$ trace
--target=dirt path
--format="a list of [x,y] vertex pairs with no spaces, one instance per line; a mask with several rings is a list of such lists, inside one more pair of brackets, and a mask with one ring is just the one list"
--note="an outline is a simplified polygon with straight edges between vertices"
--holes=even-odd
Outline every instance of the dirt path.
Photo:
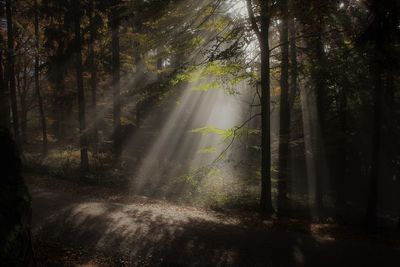
[[55,186],[51,186],[44,180],[28,181],[33,199],[33,237],[39,251],[39,265],[44,266],[200,266],[396,266],[400,263],[400,250],[383,245],[346,241],[336,241],[332,239],[323,239],[300,233],[271,231],[268,227],[245,225],[240,219],[209,211],[178,206],[162,201],[156,201],[141,197],[123,198],[94,187],[77,186],[61,181]]

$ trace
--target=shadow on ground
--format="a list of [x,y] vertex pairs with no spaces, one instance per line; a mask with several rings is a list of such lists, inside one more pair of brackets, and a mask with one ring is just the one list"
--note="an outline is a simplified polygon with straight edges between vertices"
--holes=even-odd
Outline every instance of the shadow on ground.
[[[124,258],[124,263],[107,262],[103,266],[264,266],[393,266],[400,261],[400,251],[383,245],[318,239],[309,235],[298,233],[272,231],[262,226],[248,225],[242,221],[238,221],[227,216],[200,210],[176,206],[166,203],[140,201],[129,204],[112,203],[87,197],[77,194],[32,187],[33,205],[33,235],[36,242],[46,242],[83,250],[89,255],[101,254],[114,258]],[[71,262],[65,261],[58,264],[66,266],[76,266]],[[47,256],[43,254],[39,260]]]

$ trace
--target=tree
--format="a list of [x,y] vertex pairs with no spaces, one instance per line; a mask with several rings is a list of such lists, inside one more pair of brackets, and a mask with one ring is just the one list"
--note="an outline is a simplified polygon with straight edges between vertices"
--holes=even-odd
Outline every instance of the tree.
[[64,140],[70,132],[69,121],[72,117],[74,94],[75,90],[72,90],[68,82],[72,77],[69,76],[69,71],[75,69],[73,57],[75,51],[74,38],[74,11],[71,5],[71,1],[43,0],[40,9],[43,21],[44,31],[44,46],[45,58],[43,66],[46,66],[48,80],[52,86],[51,92],[52,112],[49,112],[50,118],[54,123],[49,127],[53,129],[56,138],[60,141]]
[[6,8],[7,30],[7,37],[8,35],[7,42],[8,49],[7,58],[7,67],[9,82],[9,89],[11,101],[11,106],[13,123],[13,127],[16,143],[20,150],[21,141],[20,143],[19,119],[17,103],[17,99],[15,77],[15,62],[14,43],[13,20],[13,16],[12,14],[13,10],[11,0],[6,0]]
[[317,168],[316,172],[317,176],[315,188],[315,203],[317,214],[319,217],[324,206],[323,203],[323,182],[325,177],[324,170],[325,159],[324,142],[324,138],[326,114],[325,112],[326,106],[326,72],[326,58],[324,50],[323,37],[323,24],[322,17],[318,17],[315,22],[316,31],[315,50],[315,60],[316,64],[314,70],[313,69],[311,79],[313,80],[316,99],[317,113],[317,120],[318,126],[316,136],[315,150],[316,168]]
[[287,196],[287,184],[289,176],[289,152],[290,130],[290,112],[289,85],[289,23],[288,0],[283,0],[280,2],[281,22],[280,40],[281,46],[281,64],[280,87],[281,91],[280,98],[280,120],[279,143],[279,159],[278,182],[278,199],[279,211],[282,211],[285,207]]
[[379,178],[381,174],[381,164],[380,160],[381,156],[382,142],[381,138],[382,134],[384,92],[383,75],[387,70],[386,63],[396,52],[394,44],[400,41],[400,30],[398,26],[400,25],[400,15],[398,14],[399,6],[398,1],[392,0],[386,0],[382,1],[372,0],[369,3],[370,12],[373,14],[373,19],[365,32],[360,38],[360,43],[367,45],[367,49],[371,50],[370,64],[371,76],[373,80],[373,97],[372,150],[370,177],[370,181],[366,214],[366,223],[369,229],[374,230],[377,225],[377,209]]
[[[120,84],[120,46],[119,42],[120,14],[120,7],[118,1],[114,1],[111,7],[110,18],[110,26],[112,34],[111,47],[112,45],[112,82],[111,84],[113,92],[113,131],[116,131],[121,128],[121,107]],[[113,139],[114,147],[114,153],[118,158],[122,153],[121,149],[122,149],[119,138],[118,139],[118,134],[114,134],[114,141]]]
[[[96,26],[94,10],[94,0],[90,0],[89,5],[88,11],[89,21],[89,29],[90,33],[89,48],[88,62],[90,74],[90,82],[92,106],[92,117],[96,118],[97,112],[97,72],[95,56],[95,43],[97,31]],[[95,152],[97,152],[98,138],[98,132],[97,119],[93,121],[93,145]]]
[[0,235],[0,257],[3,265],[8,266],[33,266],[34,261],[30,234],[31,216],[31,200],[28,189],[21,174],[21,160],[15,143],[11,137],[7,129],[0,128],[0,167],[2,171],[2,179],[0,179],[0,224],[1,228]]
[[272,204],[271,171],[271,144],[270,121],[270,52],[269,39],[270,17],[270,5],[269,1],[259,1],[260,12],[259,27],[258,22],[254,14],[253,5],[251,0],[247,0],[247,7],[252,28],[257,36],[259,45],[261,52],[261,113],[261,169],[261,191],[260,204],[261,212],[267,215],[271,215],[274,211]]
[[76,75],[78,94],[79,123],[80,143],[80,154],[81,158],[80,165],[82,171],[87,171],[89,167],[88,152],[87,138],[86,125],[86,120],[85,99],[83,79],[82,54],[82,49],[81,26],[81,9],[80,0],[73,0],[73,7],[75,11],[75,26],[74,24],[75,37]]
[[310,90],[310,94],[312,106],[308,106],[310,113],[310,126],[312,159],[314,163],[314,167],[315,178],[313,182],[313,195],[314,213],[315,219],[319,220],[324,207],[323,200],[323,194],[324,184],[327,179],[328,170],[325,169],[327,162],[325,144],[326,121],[328,109],[328,103],[327,98],[328,92],[327,87],[328,77],[327,73],[328,67],[325,46],[326,15],[327,11],[332,3],[331,2],[309,1],[306,6],[302,8],[299,16],[305,36],[306,52],[308,56],[308,72],[307,78]]
[[40,73],[40,69],[39,71],[40,65],[40,46],[39,23],[39,9],[38,5],[37,0],[34,0],[34,15],[35,45],[35,50],[36,48],[35,57],[34,77],[35,85],[35,89],[37,98],[41,124],[42,130],[42,151],[43,155],[47,155],[47,142],[48,144],[47,135],[47,128],[46,119],[44,111],[44,107],[43,100],[41,92],[39,79]]
[[3,66],[3,37],[4,36],[0,35],[0,126],[4,128],[8,128],[9,122],[9,111],[7,85],[7,81],[5,81]]

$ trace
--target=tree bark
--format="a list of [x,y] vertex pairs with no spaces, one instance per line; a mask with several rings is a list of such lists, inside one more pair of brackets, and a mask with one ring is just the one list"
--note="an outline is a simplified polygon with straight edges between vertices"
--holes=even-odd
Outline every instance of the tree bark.
[[47,136],[47,127],[42,96],[41,93],[39,79],[40,74],[39,65],[40,64],[39,51],[40,38],[39,33],[39,16],[38,5],[37,0],[34,0],[34,9],[35,23],[34,27],[35,33],[35,60],[34,73],[35,91],[37,99],[41,125],[42,133],[42,152],[43,156],[47,155],[47,145],[48,141]]
[[344,209],[346,205],[346,197],[344,189],[346,185],[348,165],[348,140],[348,127],[347,114],[348,104],[346,90],[348,83],[347,79],[345,76],[343,80],[343,85],[339,92],[338,99],[338,113],[340,122],[341,138],[340,137],[339,152],[340,159],[339,166],[339,177],[335,178],[336,188],[335,207],[337,211]]
[[92,118],[94,118],[92,129],[93,133],[93,148],[96,154],[97,152],[98,142],[98,138],[97,113],[97,72],[95,58],[95,47],[96,29],[94,19],[94,0],[91,0],[89,4],[89,23],[90,31],[89,50],[88,63],[91,76],[90,81],[91,94],[92,98],[91,97],[92,107]]
[[377,207],[379,187],[379,179],[381,168],[382,133],[382,127],[384,123],[383,117],[385,112],[383,106],[385,94],[384,90],[383,77],[386,71],[390,71],[392,68],[388,68],[393,56],[392,51],[395,51],[395,44],[398,40],[397,37],[399,18],[396,12],[397,1],[385,1],[371,0],[370,10],[373,15],[373,20],[364,34],[361,39],[364,43],[372,45],[372,55],[370,65],[371,76],[374,84],[373,89],[373,110],[372,135],[372,148],[370,176],[370,183],[366,213],[366,223],[370,231],[375,231],[377,226]]
[[315,135],[316,140],[314,146],[316,169],[316,173],[317,175],[315,183],[315,204],[316,214],[319,218],[324,208],[323,199],[323,183],[325,180],[325,172],[324,168],[325,160],[324,145],[325,119],[325,110],[326,76],[326,63],[325,65],[326,58],[322,36],[322,20],[318,18],[316,27],[317,29],[317,37],[315,41],[315,49],[316,63],[313,80],[314,80],[315,91],[317,112],[317,118],[318,126]]
[[269,36],[270,18],[269,1],[259,0],[260,8],[260,28],[255,17],[251,0],[247,0],[247,6],[250,20],[253,30],[257,36],[261,52],[261,185],[260,208],[262,213],[268,216],[272,215],[274,211],[272,203],[271,169],[271,144],[270,121],[270,55]]
[[82,54],[81,27],[80,0],[74,0],[74,9],[76,13],[75,22],[74,28],[75,30],[76,62],[76,74],[78,93],[79,119],[80,141],[80,150],[81,158],[80,167],[82,172],[88,171],[89,167],[87,139],[86,127],[85,110],[85,100],[83,80]]
[[[112,8],[111,13],[111,19],[110,17],[112,36],[112,79],[113,101],[113,132],[121,128],[121,110],[120,87],[120,53],[119,34],[120,20],[119,7],[116,3]],[[114,138],[113,142],[114,146],[114,153],[117,157],[121,156],[122,150],[120,142],[117,134],[114,134]]]
[[12,0],[6,0],[6,10],[7,28],[7,32],[8,40],[7,38],[8,48],[8,61],[7,59],[8,67],[9,89],[11,101],[11,105],[13,125],[13,129],[16,143],[21,153],[21,147],[19,126],[19,122],[17,102],[16,88],[15,79],[15,59],[13,31],[12,8]]
[[27,116],[28,114],[26,102],[27,90],[27,75],[26,66],[22,67],[23,63],[19,59],[18,61],[16,74],[17,82],[17,92],[19,97],[20,111],[19,120],[20,118],[20,140],[22,145],[25,144],[26,140],[27,128]]
[[274,211],[272,203],[271,169],[271,149],[270,114],[270,56],[269,33],[270,22],[269,9],[269,2],[262,0],[260,4],[261,6],[261,13],[260,17],[261,23],[261,38],[260,42],[261,46],[261,91],[262,89],[261,97],[262,129],[262,178],[261,201],[261,210],[267,214],[265,215],[271,215]]
[[377,50],[375,53],[372,71],[372,74],[374,78],[373,108],[374,115],[373,116],[373,125],[372,148],[371,170],[370,175],[370,182],[367,206],[366,217],[367,221],[367,225],[369,229],[375,229],[377,225],[377,206],[378,186],[378,182],[380,167],[381,136],[382,114],[382,87],[383,89],[381,74],[382,76],[382,71],[379,62],[379,53]]
[[290,111],[291,111],[294,104],[296,95],[298,91],[298,77],[299,73],[297,59],[296,33],[296,28],[295,21],[294,17],[290,17],[289,24],[290,42],[290,84],[290,90],[289,99]]
[[9,126],[9,107],[7,87],[7,83],[5,80],[3,68],[3,38],[4,37],[0,36],[0,127],[4,128],[8,128]]
[[279,212],[283,211],[287,203],[287,184],[289,177],[289,152],[290,130],[290,122],[291,116],[289,98],[289,35],[288,0],[282,0],[281,3],[281,21],[282,19],[280,36],[281,50],[281,69],[280,86],[281,90],[280,99],[280,119],[279,142],[279,158],[278,181],[278,208]]

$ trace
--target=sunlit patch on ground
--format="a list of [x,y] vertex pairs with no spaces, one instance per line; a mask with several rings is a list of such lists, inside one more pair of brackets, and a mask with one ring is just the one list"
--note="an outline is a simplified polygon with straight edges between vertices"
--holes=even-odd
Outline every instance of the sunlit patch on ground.
[[[121,192],[107,190],[93,186],[78,186],[74,183],[42,177],[32,177],[28,180],[34,200],[33,237],[37,253],[37,257],[44,266],[165,266],[162,264],[198,263],[202,266],[209,264],[228,266],[253,266],[259,264],[271,264],[275,266],[283,261],[288,266],[301,266],[305,265],[318,266],[329,259],[330,266],[343,262],[377,262],[384,248],[375,243],[379,240],[379,244],[386,244],[387,238],[368,237],[361,232],[357,234],[351,229],[347,230],[339,225],[319,224],[312,224],[296,219],[274,219],[263,220],[251,213],[225,214],[191,207],[174,205],[165,201],[160,201],[138,197],[133,198],[129,193],[115,202],[110,197]],[[393,250],[386,250],[387,259],[395,259],[397,253]],[[246,252],[251,249],[251,258]],[[203,257],[194,257],[200,253]]]

